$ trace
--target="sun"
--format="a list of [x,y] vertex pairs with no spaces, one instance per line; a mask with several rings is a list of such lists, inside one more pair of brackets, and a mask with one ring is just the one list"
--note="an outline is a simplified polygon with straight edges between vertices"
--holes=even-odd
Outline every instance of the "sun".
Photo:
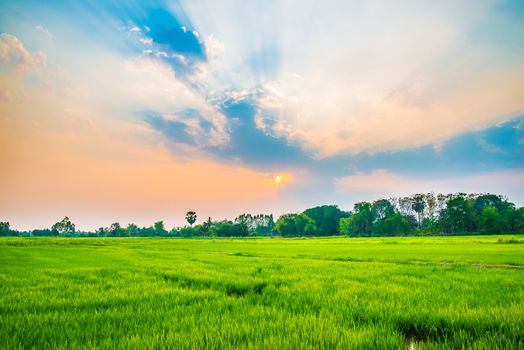
[[291,180],[291,178],[289,174],[285,173],[277,173],[273,175],[272,180],[272,186],[276,187],[280,187],[285,185],[289,183]]

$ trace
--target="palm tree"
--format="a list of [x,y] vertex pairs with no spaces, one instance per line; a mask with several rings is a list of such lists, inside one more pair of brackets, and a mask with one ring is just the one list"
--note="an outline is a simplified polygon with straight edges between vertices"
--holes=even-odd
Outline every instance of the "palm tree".
[[197,216],[196,212],[192,211],[188,211],[185,216],[186,220],[190,225],[192,228],[192,224],[196,221],[197,217]]

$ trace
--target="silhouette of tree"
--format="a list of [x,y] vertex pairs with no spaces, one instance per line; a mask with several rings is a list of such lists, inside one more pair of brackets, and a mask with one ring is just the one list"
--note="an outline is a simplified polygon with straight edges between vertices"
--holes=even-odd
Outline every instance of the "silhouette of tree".
[[185,216],[186,220],[190,225],[192,228],[192,225],[196,222],[197,216],[196,212],[192,211],[188,211]]

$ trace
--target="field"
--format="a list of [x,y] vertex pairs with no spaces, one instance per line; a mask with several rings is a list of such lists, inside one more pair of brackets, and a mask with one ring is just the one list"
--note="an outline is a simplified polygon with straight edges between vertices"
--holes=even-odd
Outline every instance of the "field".
[[0,348],[122,348],[295,349],[306,348],[377,349],[438,348],[513,349],[524,348],[524,243],[524,236],[476,236],[472,237],[435,237],[350,239],[346,238],[282,239],[190,239],[0,238]]

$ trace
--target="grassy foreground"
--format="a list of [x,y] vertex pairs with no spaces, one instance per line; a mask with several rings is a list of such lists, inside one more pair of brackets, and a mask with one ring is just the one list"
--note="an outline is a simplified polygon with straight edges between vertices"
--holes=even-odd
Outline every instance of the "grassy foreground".
[[524,348],[524,243],[524,237],[481,236],[475,237],[387,238],[349,239],[345,238],[212,240],[186,239],[116,239],[0,238],[0,342],[2,348],[206,348],[211,349],[230,348],[289,349],[312,348],[372,349],[441,348],[511,349]]

